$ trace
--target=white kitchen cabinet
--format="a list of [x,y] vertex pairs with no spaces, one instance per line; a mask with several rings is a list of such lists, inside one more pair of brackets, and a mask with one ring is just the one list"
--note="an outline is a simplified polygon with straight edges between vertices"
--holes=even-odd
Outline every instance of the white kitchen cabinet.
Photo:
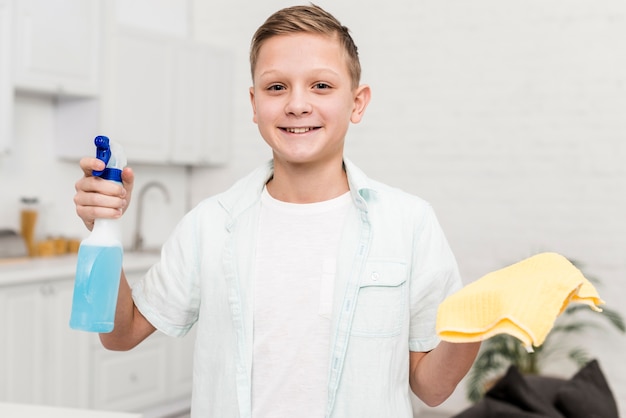
[[189,335],[181,339],[172,339],[156,332],[134,349],[126,352],[117,352],[107,351],[98,344],[92,347],[94,374],[93,408],[117,411],[142,411],[184,400],[190,401],[193,370],[192,365],[194,336]]
[[207,44],[131,27],[116,26],[111,35],[113,39],[107,49],[108,72],[105,78],[103,93],[99,100],[81,100],[65,99],[58,102],[57,113],[59,141],[57,151],[61,157],[74,159],[93,154],[93,137],[99,134],[106,135],[121,143],[131,165],[138,163],[192,165],[212,165],[225,163],[228,157],[230,139],[231,83],[230,55]]
[[167,399],[169,383],[166,368],[168,358],[166,337],[156,335],[141,343],[140,348],[125,352],[114,352],[108,351],[99,346],[94,347],[94,408],[101,409],[124,411],[137,411],[150,407]]
[[184,43],[174,50],[172,87],[173,91],[171,114],[172,120],[171,160],[175,163],[219,164],[227,161],[229,152],[231,119],[230,115],[231,99],[231,68],[228,55],[223,51],[216,50],[199,43]]
[[0,0],[0,156],[9,150],[12,143],[12,126],[13,104],[13,95],[11,75],[11,61],[13,32],[12,31],[13,0]]
[[[181,400],[190,400],[191,391],[192,363],[195,338],[195,330],[183,338],[171,338],[157,332],[128,352],[114,352],[105,350],[97,340],[91,347],[94,367],[94,408],[121,411],[141,411]],[[131,284],[140,278],[142,273],[126,272],[127,279]]]
[[90,374],[84,372],[90,368],[87,346],[94,336],[86,333],[71,329],[69,323],[73,293],[74,282],[73,278],[59,281],[51,285],[43,285],[43,293],[46,298],[45,308],[46,328],[44,345],[46,352],[53,353],[52,358],[47,353],[46,366],[49,371],[45,383],[45,388],[47,395],[46,404],[60,405],[70,407],[89,407],[90,381]]
[[105,99],[108,105],[104,108],[104,132],[109,134],[122,144],[130,162],[167,162],[172,131],[172,118],[171,114],[173,89],[172,80],[172,63],[174,59],[173,43],[169,36],[153,33],[147,34],[139,29],[119,27],[115,32],[111,54],[115,55],[112,61],[111,77]]
[[[101,345],[97,334],[69,329],[75,259],[70,258],[64,273],[59,273],[58,264],[50,266],[43,260],[37,260],[42,264],[37,269],[38,279],[21,283],[15,280],[7,284],[0,281],[0,389],[0,402],[7,402],[81,408],[139,412],[170,404],[186,404],[190,400],[194,333],[182,338],[172,338],[156,333],[132,350],[125,352],[106,351]],[[125,266],[129,280],[136,280],[148,267],[129,264]],[[42,267],[54,272],[54,277],[47,279],[42,277]],[[0,278],[5,279],[11,274],[0,265]],[[23,266],[18,266],[22,280],[26,275]]]
[[11,288],[0,292],[1,326],[0,331],[3,336],[3,340],[16,342],[11,344],[3,344],[3,350],[0,360],[0,377],[2,381],[3,399],[15,402],[32,403],[42,403],[44,395],[44,385],[42,372],[44,359],[43,350],[43,337],[41,327],[36,323],[35,318],[42,318],[44,313],[42,297],[38,286],[26,286],[24,287]]
[[101,0],[15,0],[15,27],[14,84],[16,89],[56,95],[83,96],[96,96],[99,91],[99,75],[102,25]]
[[3,337],[3,354],[0,358],[0,374],[2,394],[1,399],[12,402],[82,407],[87,406],[88,394],[88,375],[83,372],[88,368],[86,352],[87,336],[69,329],[68,322],[72,291],[72,283],[67,280],[6,287],[0,290],[0,332]]
[[116,31],[110,104],[105,110],[108,114],[111,130],[123,143],[129,161],[152,163],[167,163],[197,165],[223,163],[227,156],[230,119],[230,75],[227,55],[206,44],[130,27],[119,26]]

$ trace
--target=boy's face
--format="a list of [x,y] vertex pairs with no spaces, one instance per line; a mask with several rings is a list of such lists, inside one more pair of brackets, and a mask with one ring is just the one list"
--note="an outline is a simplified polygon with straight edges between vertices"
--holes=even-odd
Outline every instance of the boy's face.
[[260,49],[254,74],[254,86],[249,89],[254,115],[253,119],[264,139],[273,150],[275,164],[312,164],[334,162],[343,157],[344,140],[350,122],[359,123],[370,98],[369,87],[363,86],[353,89],[344,52],[337,38],[316,34],[300,33],[296,34],[275,36],[266,40]]

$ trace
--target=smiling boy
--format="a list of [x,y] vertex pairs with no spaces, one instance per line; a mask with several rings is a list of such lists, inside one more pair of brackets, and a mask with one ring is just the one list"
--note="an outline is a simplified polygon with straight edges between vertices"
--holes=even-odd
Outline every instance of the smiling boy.
[[270,194],[277,199],[294,203],[309,203],[330,199],[348,191],[348,183],[342,164],[344,141],[350,122],[359,123],[370,98],[369,86],[360,86],[349,74],[347,53],[338,39],[338,34],[322,34],[302,32],[270,37],[266,39],[255,39],[263,45],[255,50],[259,56],[252,58],[254,86],[249,89],[256,123],[263,138],[273,150],[274,164],[274,177],[267,185]]
[[[193,417],[264,417],[413,418],[408,387],[428,405],[437,405],[448,397],[471,366],[479,345],[439,342],[434,330],[438,303],[461,286],[457,265],[429,203],[368,178],[344,156],[344,140],[350,123],[359,123],[370,100],[370,87],[361,84],[357,49],[347,29],[323,9],[313,5],[284,8],[268,18],[253,36],[250,58],[253,83],[250,92],[254,123],[273,152],[273,160],[236,183],[230,190],[205,200],[185,216],[164,245],[160,261],[131,290],[122,274],[114,332],[100,335],[105,347],[122,351],[135,346],[157,329],[171,336],[184,336],[197,321],[198,330],[194,362]],[[123,171],[124,189],[90,175],[103,164],[87,157],[80,162],[85,175],[76,185],[76,211],[90,230],[96,217],[118,217],[127,209],[134,178],[131,168]]]

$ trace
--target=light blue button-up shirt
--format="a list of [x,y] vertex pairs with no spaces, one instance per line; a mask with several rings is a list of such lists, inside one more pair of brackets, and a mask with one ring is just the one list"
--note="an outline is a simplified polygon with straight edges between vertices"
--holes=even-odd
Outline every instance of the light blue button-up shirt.
[[[435,328],[437,307],[444,298],[462,286],[456,262],[430,205],[419,198],[370,179],[349,161],[344,161],[354,205],[343,230],[335,282],[326,418],[413,418],[409,393],[409,351],[429,351],[438,344]],[[161,259],[133,289],[133,297],[138,308],[157,329],[171,336],[182,336],[197,322],[192,409],[192,418],[251,418],[251,391],[253,320],[254,261],[261,192],[274,171],[271,162],[239,181],[226,192],[204,200],[184,217],[163,247]]]

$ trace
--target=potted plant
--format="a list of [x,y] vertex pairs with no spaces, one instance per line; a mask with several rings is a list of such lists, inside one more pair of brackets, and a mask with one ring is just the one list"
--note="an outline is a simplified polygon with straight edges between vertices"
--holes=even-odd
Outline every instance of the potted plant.
[[[596,327],[598,322],[590,319],[589,313],[598,318],[598,314],[590,310],[586,305],[572,304],[556,320],[554,326],[541,346],[534,348],[534,352],[528,352],[517,338],[506,334],[497,335],[483,342],[479,353],[468,375],[467,392],[468,399],[473,402],[480,400],[489,386],[505,373],[509,366],[513,365],[517,367],[521,373],[530,374],[541,374],[543,366],[558,357],[564,357],[575,363],[578,368],[582,367],[592,358],[584,347],[578,346],[569,347],[563,343],[565,336],[582,333],[589,328]],[[626,331],[624,320],[619,312],[603,306],[599,317],[607,320],[614,328],[623,333]],[[596,287],[599,282],[596,278],[588,278]]]

